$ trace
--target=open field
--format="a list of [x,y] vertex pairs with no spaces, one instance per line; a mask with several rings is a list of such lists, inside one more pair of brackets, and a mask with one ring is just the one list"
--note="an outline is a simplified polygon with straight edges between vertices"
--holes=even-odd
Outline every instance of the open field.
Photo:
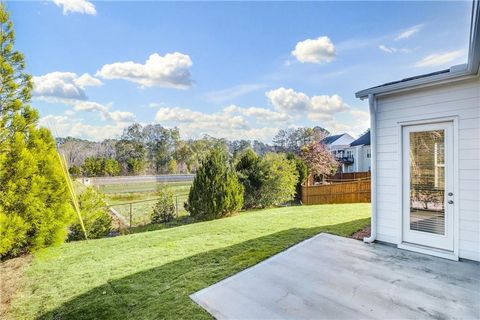
[[173,228],[112,238],[66,243],[59,247],[41,250],[24,270],[24,283],[12,303],[11,316],[20,319],[156,319],[160,318],[175,319],[209,319],[209,315],[189,299],[190,294],[255,264],[295,244],[320,232],[327,232],[347,237],[369,224],[369,204],[343,204],[339,205],[298,206],[245,212],[229,218],[191,224]]
[[101,185],[124,184],[131,184],[135,183],[139,184],[144,183],[161,183],[184,182],[192,182],[196,174],[160,174],[158,175],[142,175],[120,176],[116,176],[94,177],[88,178],[91,184],[96,185]]
[[[184,202],[187,200],[191,182],[172,182],[170,183],[158,183],[138,185],[137,184],[117,185],[107,185],[97,189],[105,193],[107,203],[110,205],[128,221],[130,221],[130,211],[132,216],[132,226],[142,226],[150,222],[150,216],[153,210],[153,207],[157,200],[157,190],[163,188],[173,191],[175,204],[178,208],[178,216],[181,217],[188,215],[184,208]],[[147,190],[142,192],[137,190]]]
[[98,190],[106,194],[112,194],[135,193],[141,193],[156,192],[160,188],[164,186],[175,189],[179,191],[183,189],[186,192],[188,192],[191,181],[186,181],[182,182],[149,182],[121,183],[105,185],[95,185],[94,187]]

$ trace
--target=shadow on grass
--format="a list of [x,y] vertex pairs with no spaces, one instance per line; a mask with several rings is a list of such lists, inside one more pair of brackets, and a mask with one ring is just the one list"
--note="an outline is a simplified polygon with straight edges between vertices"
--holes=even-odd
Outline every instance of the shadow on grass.
[[175,261],[119,279],[109,280],[107,284],[93,289],[66,302],[58,308],[40,316],[39,319],[170,319],[211,319],[210,315],[190,300],[189,295],[255,264],[296,244],[321,232],[326,232],[343,236],[349,236],[369,223],[370,219],[366,218],[340,224],[304,229],[294,228],[247,241],[230,246],[201,253],[181,260]]
[[[169,222],[165,223],[150,223],[138,226],[134,226],[130,228],[126,227],[119,231],[120,235],[124,235],[145,232],[154,231],[176,227],[194,223],[206,221],[204,220],[198,220],[194,218],[187,214],[188,215],[181,216]],[[250,208],[245,210],[240,211],[228,216],[222,217],[225,218],[248,212],[261,211],[267,209],[272,209],[270,208]],[[294,207],[301,206],[301,204],[294,201],[292,201],[284,205],[276,207],[271,207],[273,208]]]
[[[122,230],[119,230],[120,235],[124,235],[145,232],[154,231],[176,227],[194,223],[206,221],[204,220],[198,220],[194,218],[187,214],[174,219],[175,220],[165,223],[150,223],[138,226],[134,226],[130,228],[126,227]],[[248,209],[237,212],[232,215],[223,217],[224,218],[240,214],[247,212],[252,212],[259,211],[272,208],[250,208]],[[274,207],[271,207],[275,208],[292,207],[301,206],[301,204],[294,201],[292,201],[282,206]]]

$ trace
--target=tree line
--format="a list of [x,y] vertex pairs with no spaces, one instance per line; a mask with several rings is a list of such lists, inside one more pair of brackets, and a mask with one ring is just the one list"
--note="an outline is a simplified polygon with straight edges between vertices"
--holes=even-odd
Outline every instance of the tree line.
[[257,155],[262,156],[270,152],[279,152],[299,154],[301,147],[313,141],[319,141],[330,133],[322,127],[306,128],[280,129],[274,138],[271,145],[257,140],[229,140],[221,138],[216,138],[206,135],[197,139],[181,139],[179,128],[166,128],[159,124],[150,124],[143,126],[136,122],[125,128],[119,139],[108,139],[98,142],[91,141],[70,137],[56,139],[59,151],[66,156],[70,172],[73,176],[104,176],[154,174],[195,173],[210,150],[217,148],[225,151],[233,159],[247,149],[253,150]]

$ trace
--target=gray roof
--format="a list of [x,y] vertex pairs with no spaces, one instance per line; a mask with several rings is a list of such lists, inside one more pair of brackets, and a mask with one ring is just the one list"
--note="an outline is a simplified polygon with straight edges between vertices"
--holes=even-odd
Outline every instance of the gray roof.
[[370,130],[369,130],[361,136],[350,144],[350,146],[351,146],[370,145]]
[[388,86],[395,84],[401,83],[423,78],[430,77],[436,75],[447,73],[451,70],[449,69],[445,69],[443,70],[434,72],[410,77],[395,81],[385,83],[381,85],[369,88],[370,89],[371,89]]
[[330,144],[334,142],[344,135],[345,133],[344,134],[334,135],[328,136],[324,138],[321,142],[323,142],[325,144]]

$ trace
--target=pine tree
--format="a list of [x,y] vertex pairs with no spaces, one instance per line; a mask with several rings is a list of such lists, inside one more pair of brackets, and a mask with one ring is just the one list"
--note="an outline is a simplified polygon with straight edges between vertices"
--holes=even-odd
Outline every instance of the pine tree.
[[261,198],[261,188],[265,178],[265,170],[262,171],[261,160],[253,150],[249,148],[244,151],[236,165],[236,170],[239,180],[244,188],[244,207],[249,208],[260,207],[259,199]]
[[[106,236],[111,232],[112,218],[108,212],[107,205],[104,199],[104,195],[98,192],[92,187],[88,187],[78,196],[78,201],[86,231],[89,239],[98,239]],[[77,221],[70,226],[70,231],[68,238],[70,241],[75,240],[84,240],[85,238],[82,227],[79,221]]]
[[63,178],[55,147],[55,142],[49,131],[44,128],[37,128],[38,120],[38,112],[29,106],[32,87],[31,77],[23,71],[25,66],[23,54],[14,50],[14,30],[4,4],[0,3],[0,259],[11,257],[46,246],[62,242],[66,238],[67,226],[73,216],[73,211],[69,201],[66,183]]
[[199,220],[205,220],[219,218],[240,210],[243,205],[243,188],[238,179],[235,173],[227,163],[225,153],[218,149],[216,147],[203,161],[197,172],[190,190],[186,208],[190,215]]

